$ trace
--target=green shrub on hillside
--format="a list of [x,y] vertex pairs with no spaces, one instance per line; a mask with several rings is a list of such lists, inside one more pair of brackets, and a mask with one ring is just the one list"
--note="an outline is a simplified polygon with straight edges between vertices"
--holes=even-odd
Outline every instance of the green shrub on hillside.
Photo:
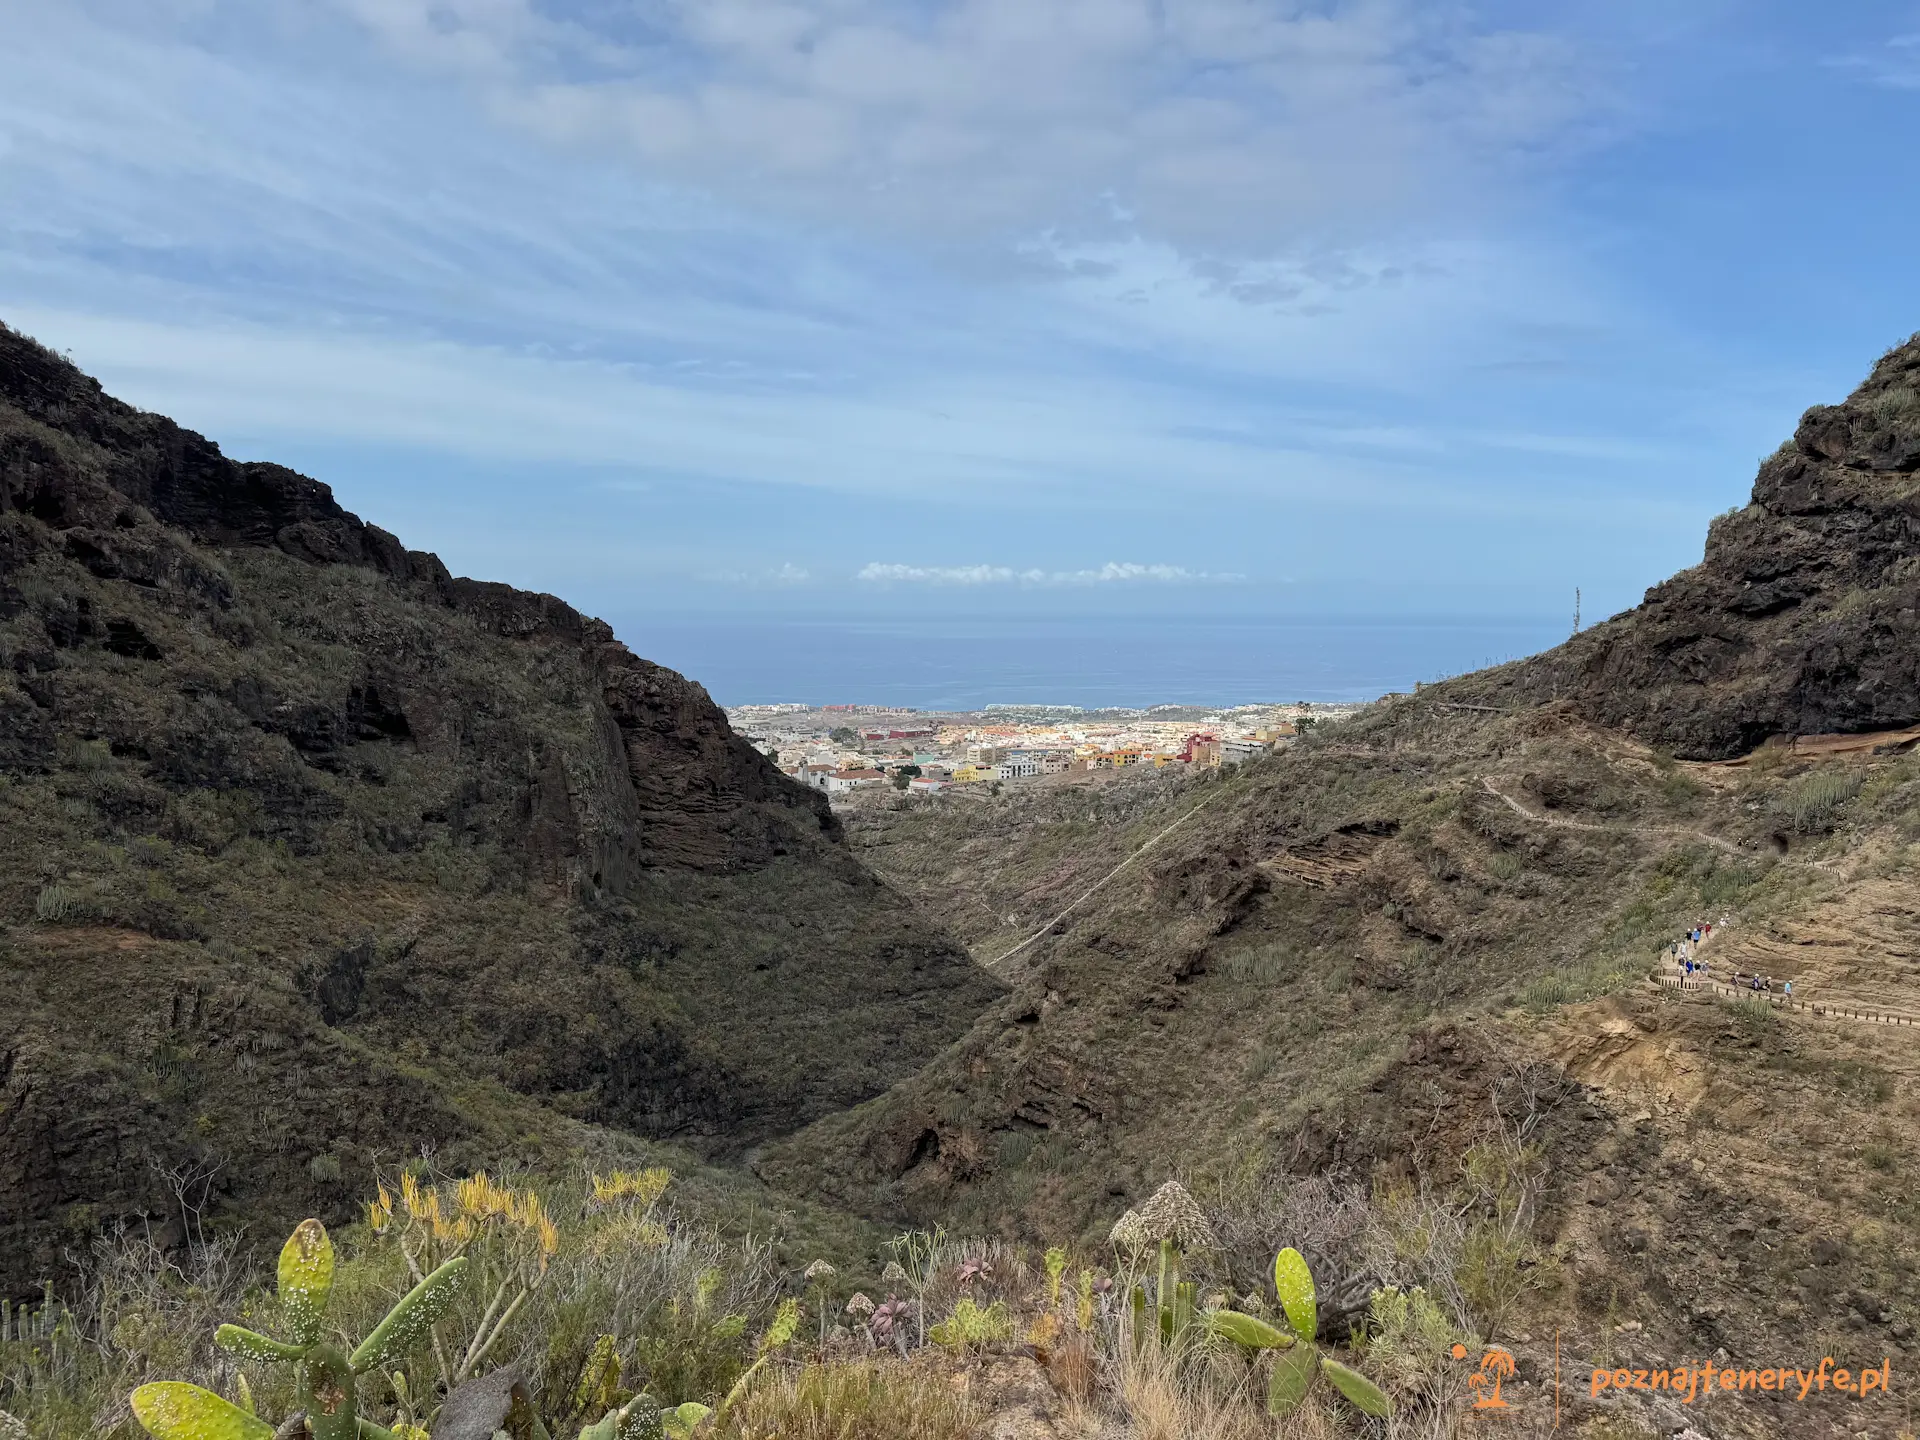
[[1839,811],[1859,794],[1862,787],[1862,777],[1858,772],[1826,770],[1807,775],[1782,801],[1780,806],[1796,831],[1803,834],[1822,833],[1833,828]]
[[[142,1433],[126,1397],[152,1384],[143,1405],[159,1425],[195,1418],[239,1425],[230,1410],[278,1418],[304,1406],[300,1386],[323,1382],[345,1362],[360,1419],[398,1434],[427,1423],[452,1387],[511,1358],[522,1365],[543,1424],[558,1437],[644,1395],[660,1409],[722,1401],[754,1359],[776,1309],[778,1284],[765,1243],[728,1241],[668,1206],[664,1170],[508,1184],[482,1176],[438,1183],[409,1171],[370,1206],[369,1222],[326,1241],[334,1256],[324,1302],[327,1332],[370,1337],[329,1369],[310,1374],[306,1321],[318,1294],[314,1284],[260,1288],[229,1241],[217,1239],[172,1256],[140,1233],[122,1233],[99,1242],[62,1318],[59,1336],[30,1344],[0,1342],[0,1409],[20,1417],[33,1434],[132,1440]],[[381,1322],[400,1298],[457,1260],[468,1283],[441,1296],[438,1323],[427,1333]],[[188,1396],[182,1380],[212,1397]],[[215,1344],[216,1325],[232,1324]]]

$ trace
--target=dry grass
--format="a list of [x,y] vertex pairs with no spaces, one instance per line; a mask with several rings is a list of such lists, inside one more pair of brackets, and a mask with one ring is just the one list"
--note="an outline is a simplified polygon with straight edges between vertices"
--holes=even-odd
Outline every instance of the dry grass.
[[883,1359],[863,1359],[824,1365],[810,1364],[755,1387],[721,1433],[730,1440],[896,1440],[911,1435],[916,1440],[964,1440],[981,1418],[964,1390],[927,1367]]
[[1115,1365],[1115,1399],[1125,1418],[1127,1440],[1342,1440],[1353,1433],[1328,1407],[1320,1386],[1284,1421],[1276,1421],[1265,1412],[1263,1371],[1241,1371],[1184,1360],[1174,1351],[1150,1344],[1120,1356]]

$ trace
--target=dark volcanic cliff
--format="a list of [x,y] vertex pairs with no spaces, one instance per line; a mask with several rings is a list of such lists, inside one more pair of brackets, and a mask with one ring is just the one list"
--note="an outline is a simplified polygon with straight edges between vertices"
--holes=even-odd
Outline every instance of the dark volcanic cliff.
[[963,954],[851,856],[822,798],[790,782],[736,735],[699,685],[642,659],[556,598],[451,576],[440,562],[340,509],[326,486],[276,465],[232,463],[210,441],[116,401],[61,358],[0,326],[0,984],[0,1295],[36,1284],[65,1245],[111,1219],[178,1210],[161,1172],[202,1171],[210,1216],[268,1221],[348,1203],[372,1163],[436,1145],[448,1159],[537,1149],[577,1119],[736,1149],[884,1089],[959,1034],[995,990]]
[[1454,684],[1508,704],[1565,698],[1587,717],[1688,758],[1714,759],[1742,753],[1771,736],[1896,728],[1920,722],[1920,336],[1883,356],[1867,380],[1841,405],[1809,409],[1792,439],[1761,464],[1748,507],[1720,517],[1710,529],[1702,563],[1650,589],[1642,606],[1584,632],[1562,647],[1530,660]]

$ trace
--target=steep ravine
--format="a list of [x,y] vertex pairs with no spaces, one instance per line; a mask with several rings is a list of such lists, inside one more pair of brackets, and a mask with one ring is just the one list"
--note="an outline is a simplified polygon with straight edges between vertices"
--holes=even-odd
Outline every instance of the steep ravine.
[[434,1146],[449,1163],[540,1151],[580,1120],[732,1152],[884,1090],[958,1035],[998,990],[943,933],[853,857],[822,797],[790,782],[733,732],[700,685],[633,655],[607,628],[554,598],[464,578],[340,508],[325,485],[277,465],[229,461],[211,441],[116,401],[61,357],[0,326],[0,985],[0,1295],[25,1292],[96,1226],[179,1211],[163,1172],[207,1172],[202,1205],[212,1222],[264,1224],[348,1205],[373,1165]]

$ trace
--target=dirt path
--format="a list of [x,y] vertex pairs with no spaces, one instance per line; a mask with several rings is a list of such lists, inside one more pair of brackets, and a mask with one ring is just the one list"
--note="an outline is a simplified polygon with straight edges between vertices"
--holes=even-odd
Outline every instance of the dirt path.
[[1664,965],[1662,970],[1648,978],[1663,987],[1689,993],[1702,993],[1737,1001],[1763,1002],[1774,1008],[1825,1018],[1841,1019],[1859,1023],[1911,1026],[1920,1025],[1920,1014],[1850,1003],[1809,1000],[1717,981],[1697,974],[1689,977]]
[[1100,889],[1162,840],[1224,794],[1228,788],[1223,785],[1212,795],[1201,801],[1186,813],[1145,841],[1116,866],[1096,881],[1061,911],[1028,937],[993,960],[979,962],[991,972],[998,974],[997,968],[1042,938]]
[[[1732,982],[1717,980],[1697,970],[1689,976],[1682,964],[1663,954],[1659,970],[1649,973],[1649,980],[1664,987],[1688,993],[1701,993],[1736,1001],[1763,1002],[1773,1008],[1825,1018],[1841,1019],[1859,1023],[1905,1026],[1920,1025],[1920,1012],[1888,1008],[1878,1004],[1842,999],[1810,999],[1740,984],[1738,971]],[[1717,921],[1708,936],[1697,944],[1696,950],[1710,945],[1727,933],[1728,921]]]
[[1686,838],[1701,841],[1738,858],[1752,859],[1752,854],[1736,845],[1710,833],[1683,827],[1614,825],[1582,822],[1532,811],[1510,795],[1498,788],[1491,777],[1482,777],[1482,785],[1490,793],[1502,801],[1515,813],[1530,822],[1560,828],[1612,834],[1637,834]]

